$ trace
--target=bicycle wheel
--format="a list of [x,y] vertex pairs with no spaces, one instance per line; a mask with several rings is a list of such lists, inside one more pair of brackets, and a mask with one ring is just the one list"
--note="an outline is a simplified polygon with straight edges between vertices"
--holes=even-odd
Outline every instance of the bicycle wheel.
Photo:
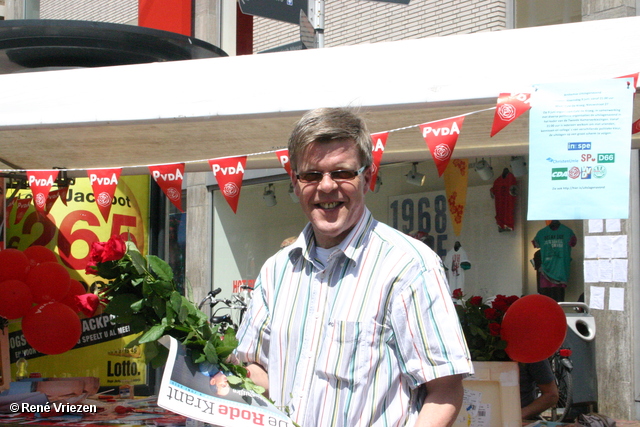
[[559,396],[558,402],[553,410],[554,415],[553,417],[553,421],[563,422],[568,421],[571,415],[571,408],[573,403],[572,399],[573,385],[571,372],[563,367],[555,366],[554,373],[555,373]]

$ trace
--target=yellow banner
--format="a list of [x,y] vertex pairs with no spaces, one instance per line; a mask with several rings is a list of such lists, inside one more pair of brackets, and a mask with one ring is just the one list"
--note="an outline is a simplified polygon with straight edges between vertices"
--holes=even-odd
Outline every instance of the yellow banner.
[[[120,235],[126,240],[131,239],[136,243],[142,253],[146,254],[149,211],[149,176],[128,176],[120,178],[114,197],[109,219],[105,222],[96,204],[88,178],[78,178],[66,195],[66,206],[61,199],[57,199],[46,219],[39,215],[32,203],[26,211],[20,213],[16,203],[7,218],[6,239],[7,247],[23,250],[32,245],[45,246],[57,253],[73,279],[83,282],[90,291],[98,277],[84,273],[92,242],[107,241],[112,235]],[[23,355],[27,360],[29,373],[39,373],[44,377],[61,377],[92,376],[100,378],[100,386],[116,386],[122,383],[143,384],[147,382],[146,364],[141,347],[125,348],[135,337],[126,326],[112,324],[108,315],[100,314],[88,319],[81,315],[82,334],[76,346],[70,351],[57,355],[42,355],[28,345],[20,329],[20,321],[12,321],[9,328],[10,354],[13,375],[15,375],[15,361]],[[22,200],[31,196],[31,190],[21,190],[18,195]]]
[[453,226],[453,230],[456,236],[460,235],[463,223],[463,219],[468,185],[468,159],[453,159],[447,166],[444,172],[444,178],[446,195]]

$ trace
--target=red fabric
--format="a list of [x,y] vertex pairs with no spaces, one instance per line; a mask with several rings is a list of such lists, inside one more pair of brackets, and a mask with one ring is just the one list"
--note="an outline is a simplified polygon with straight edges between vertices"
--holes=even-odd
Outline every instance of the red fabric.
[[515,226],[515,216],[516,196],[511,194],[511,188],[517,184],[515,176],[510,172],[504,177],[501,175],[495,180],[491,191],[494,197],[495,203],[496,214],[495,218],[498,225],[501,229],[513,230]]

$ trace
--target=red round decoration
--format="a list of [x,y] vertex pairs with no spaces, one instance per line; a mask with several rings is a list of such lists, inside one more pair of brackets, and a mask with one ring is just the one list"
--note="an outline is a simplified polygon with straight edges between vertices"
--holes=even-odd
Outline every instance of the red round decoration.
[[7,319],[17,319],[23,317],[29,310],[33,304],[33,300],[31,292],[29,288],[24,282],[12,279],[6,281],[0,282],[0,316],[1,316]]
[[0,251],[0,282],[12,279],[16,280],[25,281],[30,265],[29,259],[27,257],[24,253],[16,249],[8,248]]
[[28,273],[26,283],[30,287],[35,303],[41,303],[51,301],[61,301],[67,294],[70,287],[70,277],[68,271],[61,265],[56,262],[44,262],[31,268]]
[[553,355],[563,343],[566,336],[567,328],[566,314],[557,302],[551,298],[544,295],[535,294],[525,296],[514,302],[505,313],[502,323],[501,336],[507,343],[506,352],[512,360],[523,363],[534,363],[545,359]]
[[39,245],[31,246],[24,250],[24,253],[30,261],[30,265],[34,266],[44,262],[58,262],[56,254],[51,250],[44,246]]
[[74,279],[70,279],[70,286],[69,290],[64,298],[60,301],[71,308],[76,312],[80,311],[78,306],[74,297],[86,293],[86,289],[79,281]]
[[76,344],[81,336],[82,328],[81,323],[76,313],[70,308],[62,303],[51,301],[34,307],[22,318],[22,330],[25,338],[29,344],[36,350],[42,353],[51,355],[63,353],[73,348]]

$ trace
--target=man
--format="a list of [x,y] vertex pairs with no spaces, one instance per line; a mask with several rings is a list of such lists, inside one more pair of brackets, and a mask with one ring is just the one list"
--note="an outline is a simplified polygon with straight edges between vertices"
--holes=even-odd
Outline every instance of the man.
[[539,362],[525,364],[519,362],[520,376],[520,388],[522,415],[522,420],[531,420],[546,410],[554,406],[558,402],[559,394],[554,375],[548,360],[545,359]]
[[455,419],[462,403],[462,377],[472,371],[470,359],[439,259],[427,246],[373,219],[365,204],[365,197],[372,175],[372,148],[370,136],[362,119],[346,109],[320,109],[309,112],[298,122],[288,142],[293,185],[303,210],[310,222],[294,243],[282,249],[265,263],[258,278],[249,311],[238,332],[240,343],[236,354],[248,365],[252,380],[266,388],[277,406],[288,407],[292,420],[304,427],[343,426],[450,426]]

